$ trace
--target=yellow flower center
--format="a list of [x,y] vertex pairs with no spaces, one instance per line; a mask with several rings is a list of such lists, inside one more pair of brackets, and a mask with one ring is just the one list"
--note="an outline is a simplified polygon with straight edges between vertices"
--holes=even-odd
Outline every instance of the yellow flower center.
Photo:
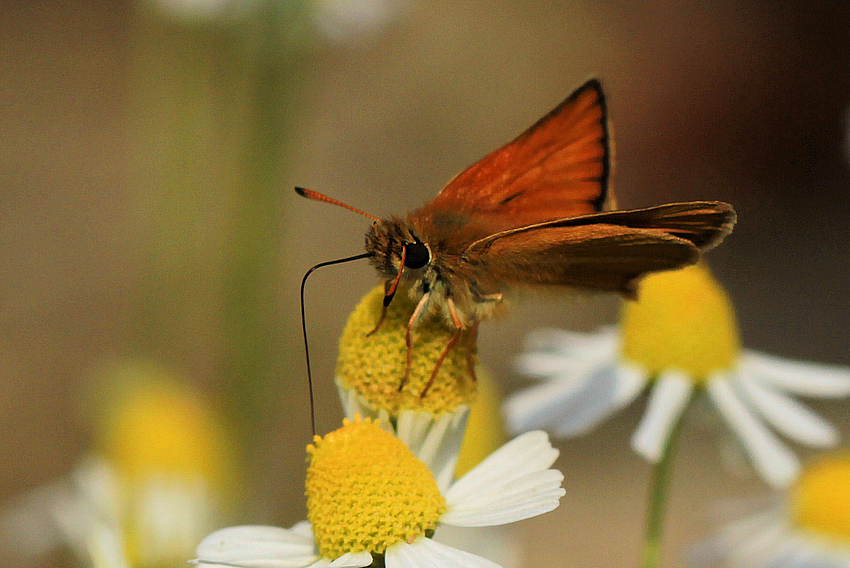
[[324,558],[336,558],[347,552],[365,551],[382,554],[388,546],[400,541],[411,542],[421,536],[430,536],[436,528],[439,517],[445,512],[445,499],[440,493],[432,474],[424,463],[417,459],[404,443],[368,419],[362,421],[358,415],[353,422],[346,419],[342,428],[328,434],[323,438],[316,436],[313,444],[307,447],[310,460],[306,482],[308,514],[319,549]]
[[228,444],[224,426],[200,396],[193,390],[173,382],[161,382],[154,380],[141,384],[130,384],[119,397],[100,429],[100,449],[124,478],[130,481],[142,481],[150,475],[174,474],[189,477],[198,476],[219,487],[229,481],[227,477],[234,467],[232,451]]
[[170,372],[145,362],[131,361],[112,368],[105,378],[111,380],[103,390],[106,402],[98,429],[97,449],[116,472],[120,486],[120,511],[125,553],[132,566],[165,566],[183,560],[192,553],[193,540],[215,527],[216,520],[211,512],[191,510],[167,521],[170,531],[164,537],[154,519],[165,519],[169,511],[155,508],[151,505],[177,491],[177,497],[186,496],[186,502],[176,506],[191,507],[193,497],[199,505],[208,505],[217,512],[225,512],[231,502],[238,473],[234,449],[224,423],[201,393],[174,380]]
[[479,368],[477,373],[478,379],[478,389],[476,398],[471,408],[455,469],[455,476],[459,478],[500,447],[507,441],[503,422],[501,418],[500,395],[496,384],[488,373]]
[[387,310],[386,318],[375,333],[370,334],[377,324],[380,317],[384,293],[383,286],[378,286],[366,295],[350,316],[341,338],[336,371],[343,387],[356,390],[373,408],[387,410],[394,418],[400,410],[413,409],[438,414],[455,410],[460,404],[470,404],[475,395],[475,385],[469,374],[467,355],[472,348],[474,357],[475,345],[468,341],[465,334],[445,358],[433,383],[424,397],[420,397],[440,357],[455,332],[438,317],[423,317],[413,329],[410,372],[402,392],[398,390],[404,376],[408,351],[405,338],[408,322],[417,304],[407,296],[406,290],[400,289]]
[[850,545],[850,451],[823,457],[804,470],[793,489],[791,496],[792,514],[797,525],[804,529],[821,536],[834,539],[846,546]]
[[740,339],[733,307],[725,291],[713,277],[703,263],[683,269],[649,275],[640,284],[638,301],[626,303],[622,309],[621,326],[623,340],[622,351],[623,358],[639,364],[652,376],[669,369],[684,371],[696,381],[704,381],[712,371],[733,368],[740,352]]

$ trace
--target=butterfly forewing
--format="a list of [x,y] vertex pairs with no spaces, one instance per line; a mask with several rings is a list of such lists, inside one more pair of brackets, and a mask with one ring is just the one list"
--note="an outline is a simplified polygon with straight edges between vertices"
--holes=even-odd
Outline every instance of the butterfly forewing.
[[607,186],[610,165],[606,109],[600,83],[591,79],[557,107],[517,138],[459,174],[423,210],[423,214],[444,210],[459,211],[496,218],[493,223],[504,227],[516,227],[559,218],[588,214],[600,211],[607,196]]

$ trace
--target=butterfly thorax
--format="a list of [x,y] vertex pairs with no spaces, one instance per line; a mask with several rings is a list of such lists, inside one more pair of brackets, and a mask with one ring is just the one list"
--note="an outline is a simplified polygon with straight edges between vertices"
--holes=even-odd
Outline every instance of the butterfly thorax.
[[[371,261],[381,276],[390,281],[395,280],[402,265],[402,254],[407,253],[401,281],[415,301],[428,294],[425,313],[441,312],[448,324],[452,324],[452,316],[448,309],[448,298],[452,300],[463,327],[468,327],[481,319],[489,316],[495,306],[492,295],[500,290],[494,288],[495,283],[487,282],[476,256],[465,256],[464,252],[469,243],[478,238],[479,231],[471,230],[466,217],[457,214],[435,215],[419,215],[416,211],[405,220],[393,217],[374,224],[366,234],[365,250],[373,254]],[[427,250],[427,262],[411,264],[411,250]]]

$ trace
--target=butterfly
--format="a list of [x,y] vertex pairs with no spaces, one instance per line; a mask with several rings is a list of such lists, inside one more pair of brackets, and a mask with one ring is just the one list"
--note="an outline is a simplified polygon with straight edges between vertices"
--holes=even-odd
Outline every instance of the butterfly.
[[609,210],[614,201],[609,188],[611,157],[606,103],[600,81],[592,78],[526,131],[454,177],[430,202],[402,217],[381,219],[312,190],[295,188],[301,196],[343,206],[374,221],[366,235],[366,254],[385,281],[384,311],[375,329],[379,327],[401,282],[418,302],[407,326],[408,369],[398,390],[402,388],[409,372],[412,331],[423,317],[437,311],[455,331],[441,355],[421,396],[425,396],[445,356],[456,346],[464,332],[474,342],[479,322],[491,316],[512,288],[540,289],[565,288],[618,293],[635,299],[640,278],[651,272],[680,268],[698,262],[701,252],[714,247],[731,231],[737,217],[731,205],[715,201],[684,202],[626,211]]

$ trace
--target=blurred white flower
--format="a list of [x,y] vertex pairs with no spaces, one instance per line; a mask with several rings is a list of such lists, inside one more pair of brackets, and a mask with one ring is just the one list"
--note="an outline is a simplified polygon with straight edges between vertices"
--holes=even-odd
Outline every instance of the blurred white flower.
[[189,23],[194,22],[209,22],[244,15],[250,12],[259,4],[260,0],[150,0],[153,6],[167,16],[176,20]]
[[412,0],[315,0],[315,20],[318,27],[325,37],[335,42],[342,43],[359,38],[373,36],[389,25],[403,16],[410,6]]
[[690,556],[691,563],[698,566],[719,565],[731,568],[850,568],[850,454],[844,453],[822,457],[804,468],[799,479],[785,494],[775,496],[756,509],[737,516],[713,537],[700,544]]
[[513,395],[504,406],[509,428],[516,432],[541,427],[563,437],[584,433],[636,398],[647,386],[651,387],[646,413],[632,439],[632,449],[654,463],[661,457],[673,428],[684,412],[696,390],[704,392],[740,442],[760,475],[774,486],[784,486],[795,480],[800,464],[794,453],[781,442],[768,426],[797,442],[818,448],[836,445],[839,436],[834,427],[796,401],[792,395],[833,398],[850,396],[850,368],[799,362],[741,349],[733,308],[725,293],[703,265],[676,271],[651,275],[642,282],[639,301],[625,304],[620,326],[588,334],[542,329],[529,337],[529,352],[520,359],[519,369],[546,382]]
[[168,565],[180,565],[189,560],[199,539],[221,525],[231,505],[234,464],[232,451],[224,424],[198,392],[171,380],[160,370],[146,364],[132,363],[117,368],[112,376],[119,382],[103,388],[114,390],[98,426],[97,451],[81,460],[71,475],[21,496],[6,505],[0,516],[0,531],[7,546],[14,545],[16,556],[31,558],[61,546],[68,546],[84,564],[102,568],[157,568]]
[[[399,19],[409,10],[413,0],[207,0],[149,0],[151,6],[165,16],[179,22],[200,25],[231,21],[259,14],[265,2],[278,2],[291,15],[305,15],[322,37],[334,43],[348,43],[375,36]],[[300,22],[285,21],[281,24],[300,26]]]

